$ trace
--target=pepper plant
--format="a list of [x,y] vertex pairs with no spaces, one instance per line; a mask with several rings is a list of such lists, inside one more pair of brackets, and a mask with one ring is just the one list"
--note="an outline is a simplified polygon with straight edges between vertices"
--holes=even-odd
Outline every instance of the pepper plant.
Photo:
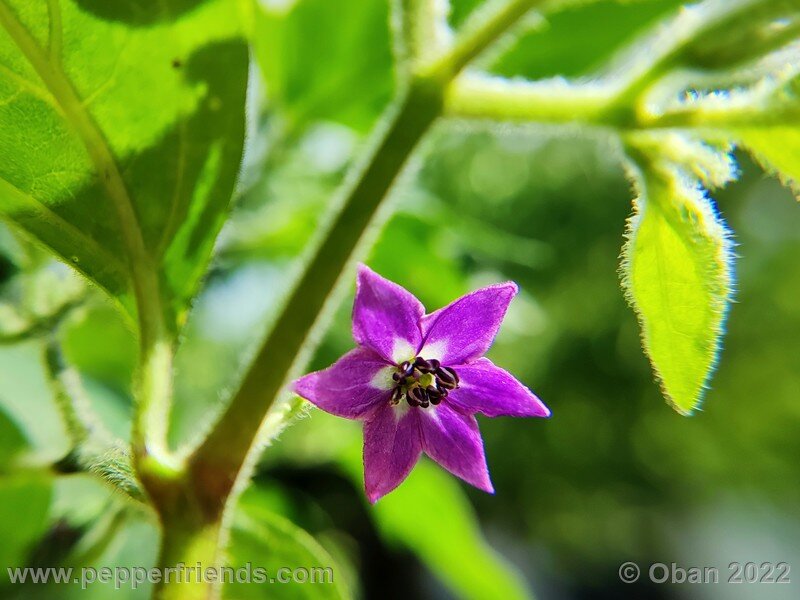
[[[0,0],[0,212],[11,233],[3,237],[19,256],[20,274],[42,298],[7,305],[2,320],[4,344],[40,339],[54,401],[68,430],[71,446],[58,468],[92,473],[156,515],[160,530],[159,567],[226,561],[233,513],[263,452],[306,406],[293,392],[332,413],[365,421],[366,494],[372,502],[392,490],[408,473],[422,450],[469,483],[491,490],[474,415],[546,416],[550,411],[510,374],[483,358],[516,287],[505,283],[475,293],[481,302],[427,315],[412,294],[363,267],[354,316],[355,350],[329,371],[303,376],[319,340],[393,206],[394,190],[413,178],[419,162],[437,151],[433,130],[482,122],[514,127],[546,126],[605,139],[629,175],[634,201],[621,256],[621,286],[640,323],[642,343],[667,402],[682,415],[696,411],[720,353],[726,315],[734,290],[735,243],[710,194],[737,178],[736,148],[800,193],[800,1],[796,0],[496,0],[356,0],[339,21],[338,3],[315,0],[282,3],[241,0]],[[232,390],[222,390],[217,412],[189,443],[177,448],[168,441],[175,374],[174,365],[195,300],[214,264],[215,248],[225,248],[225,227],[253,177],[300,132],[309,113],[328,121],[349,121],[329,110],[331,98],[362,95],[380,116],[348,123],[368,137],[319,221],[281,306]],[[65,319],[100,295],[113,305],[138,340],[138,364],[130,391],[136,401],[129,440],[107,434],[86,403],[79,375],[62,353],[58,331]],[[323,69],[357,54],[366,62],[380,59],[381,49],[359,48],[359,20],[384,26],[392,61],[384,71],[362,79],[357,68],[314,89],[313,64]],[[630,36],[609,41],[598,31],[575,67],[559,49],[588,42],[569,26],[569,16],[612,4],[629,25]],[[156,585],[158,598],[214,597],[220,585]],[[544,56],[552,76],[525,79],[512,68],[529,56]],[[344,30],[308,64],[293,64],[302,47]],[[50,255],[83,276],[68,283],[47,278]],[[550,26],[549,47],[536,46]]]

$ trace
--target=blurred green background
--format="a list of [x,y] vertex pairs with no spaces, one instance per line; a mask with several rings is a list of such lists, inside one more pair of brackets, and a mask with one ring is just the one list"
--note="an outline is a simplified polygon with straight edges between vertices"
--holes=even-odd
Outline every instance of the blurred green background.
[[[533,389],[554,412],[550,420],[481,419],[496,496],[476,492],[426,463],[400,489],[374,508],[367,506],[360,484],[359,427],[315,410],[299,420],[266,452],[240,510],[243,525],[234,533],[233,559],[278,565],[306,560],[334,561],[341,585],[365,598],[512,598],[531,588],[540,598],[798,598],[800,585],[624,585],[616,572],[623,561],[717,567],[725,580],[730,562],[787,562],[800,572],[800,436],[800,209],[791,194],[740,154],[741,180],[714,196],[737,242],[737,290],[720,363],[701,411],[689,418],[678,416],[663,400],[640,347],[638,325],[621,292],[616,268],[632,194],[612,135],[579,129],[443,123],[436,128],[392,196],[395,209],[366,262],[410,290],[432,310],[475,287],[510,278],[522,289],[489,356]],[[366,134],[393,95],[393,78],[385,2],[310,0],[293,4],[268,2],[256,18],[255,50],[263,67],[251,83],[250,139],[235,210],[221,237],[213,271],[195,305],[178,358],[173,441],[182,444],[202,431],[222,403],[298,270],[299,258],[346,170],[366,144]],[[0,463],[0,564],[139,565],[154,560],[156,533],[150,518],[86,475],[56,473],[48,465],[60,459],[68,444],[42,373],[38,342],[0,346],[0,456],[15,456]],[[518,45],[486,61],[498,73],[531,77],[587,74],[647,23],[679,4],[675,1],[632,5],[605,2],[556,14],[545,27],[534,24]],[[60,332],[68,360],[78,368],[96,409],[111,432],[126,440],[131,410],[130,383],[136,348],[134,337],[107,301],[91,291],[89,303],[71,316]],[[74,277],[4,231],[0,235],[0,308],[7,317],[23,309],[40,313],[79,286]],[[322,369],[351,347],[348,292],[311,366]],[[11,598],[108,598],[108,588],[11,587],[1,573],[0,596]],[[286,518],[317,538],[289,555],[270,553],[270,532],[280,531]],[[337,597],[319,585],[225,591],[231,597]],[[455,3],[452,21],[457,25],[475,2]],[[144,589],[115,592],[119,597],[144,598]]]

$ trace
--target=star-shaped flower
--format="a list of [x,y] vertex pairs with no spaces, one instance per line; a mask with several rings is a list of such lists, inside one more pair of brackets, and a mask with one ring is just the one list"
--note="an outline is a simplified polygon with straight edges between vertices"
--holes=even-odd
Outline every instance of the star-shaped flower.
[[359,269],[353,316],[353,335],[359,346],[327,369],[304,376],[294,383],[295,392],[328,413],[364,422],[364,465],[366,495],[373,503],[397,487],[408,476],[423,451],[450,472],[482,490],[493,493],[478,425],[474,415],[478,413],[488,416],[547,417],[551,412],[534,394],[511,375],[482,356],[492,344],[510,302],[519,290],[514,283],[497,284],[477,290],[430,314],[410,292],[361,265]]

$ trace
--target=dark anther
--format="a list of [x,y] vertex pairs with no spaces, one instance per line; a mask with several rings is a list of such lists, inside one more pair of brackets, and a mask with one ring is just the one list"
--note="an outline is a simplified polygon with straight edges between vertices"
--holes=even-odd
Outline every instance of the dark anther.
[[455,381],[457,387],[460,381],[458,376],[455,370],[449,367],[444,367],[444,370],[448,372],[453,378]]
[[414,365],[420,372],[425,373],[431,372],[433,370],[431,364],[427,361],[421,357],[417,357],[415,360]]
[[182,65],[182,61],[178,58],[174,58],[171,62],[171,66],[176,69],[180,68]]
[[[418,356],[412,361],[405,361],[399,364],[396,371],[392,375],[395,386],[392,392],[392,403],[397,405],[404,397],[410,406],[426,408],[439,405],[449,392],[458,387],[459,379],[455,371],[451,368],[442,366],[440,361],[436,359],[427,360]],[[428,378],[433,374],[433,382]],[[423,381],[427,383],[423,388]]]
[[439,404],[443,396],[435,386],[429,386],[426,388],[426,392],[429,398],[431,404],[435,405]]
[[455,389],[458,385],[458,380],[457,376],[453,370],[447,367],[441,367],[436,370],[435,376],[439,387],[447,389]]
[[392,402],[396,404],[400,401],[403,395],[403,391],[400,387],[396,387],[393,392],[392,397]]
[[408,391],[408,396],[413,398],[417,403],[418,405],[423,406],[428,404],[429,400],[427,393],[423,388],[419,387],[413,387]]

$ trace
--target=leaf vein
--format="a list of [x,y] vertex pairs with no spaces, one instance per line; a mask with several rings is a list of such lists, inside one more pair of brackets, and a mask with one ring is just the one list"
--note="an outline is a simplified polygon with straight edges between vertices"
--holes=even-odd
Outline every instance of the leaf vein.
[[[0,177],[0,191],[15,198],[21,203],[38,212],[41,219],[58,228],[65,233],[65,237],[79,241],[81,246],[88,249],[94,254],[102,258],[105,263],[127,277],[127,269],[115,256],[78,228],[56,213],[48,204],[25,192],[4,178]],[[19,226],[31,233],[10,211],[2,211],[2,213]],[[0,196],[0,207],[4,197]]]
[[126,252],[138,304],[143,346],[162,336],[163,318],[158,278],[145,244],[143,236],[133,204],[108,141],[82,103],[66,74],[59,65],[53,64],[49,57],[5,0],[0,0],[0,24],[42,80],[59,105],[63,108],[64,116],[82,142],[95,166],[99,178],[116,211],[122,239]]

